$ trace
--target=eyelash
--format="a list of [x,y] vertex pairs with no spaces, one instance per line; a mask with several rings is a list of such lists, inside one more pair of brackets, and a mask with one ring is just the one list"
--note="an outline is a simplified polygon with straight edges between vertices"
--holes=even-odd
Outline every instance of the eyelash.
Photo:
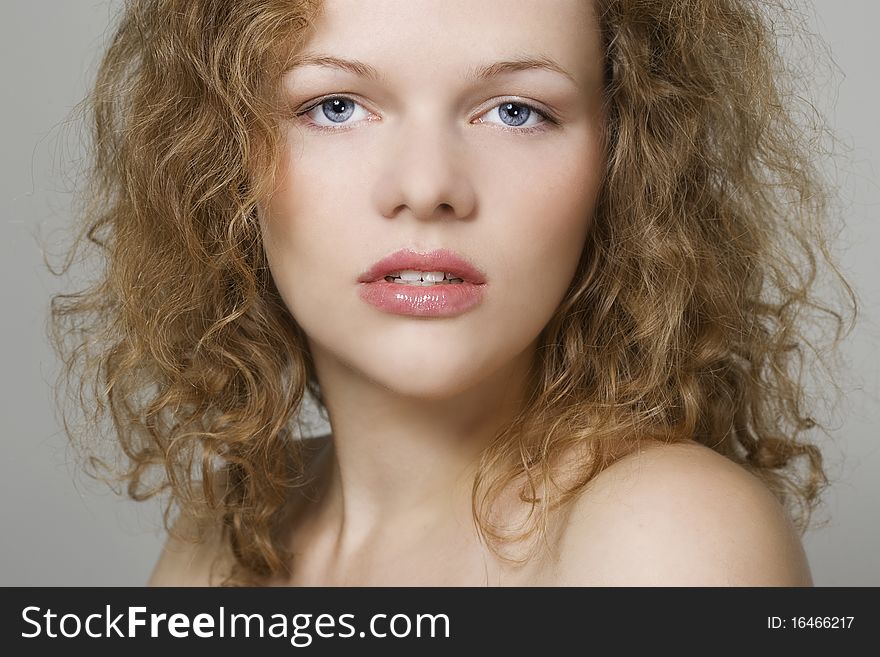
[[[511,98],[504,99],[487,110],[484,114],[506,103],[510,103],[526,108],[542,117],[544,121],[537,125],[523,128],[493,124],[503,131],[524,134],[543,132],[559,124],[558,120],[551,114],[531,104]],[[303,117],[317,107],[328,100],[335,99],[348,100],[360,105],[353,97],[343,95],[332,94],[320,98],[309,104],[309,106],[295,114],[296,117]],[[332,133],[344,131],[357,124],[346,124],[335,127],[319,125],[311,121],[307,121],[309,128],[320,131]]]

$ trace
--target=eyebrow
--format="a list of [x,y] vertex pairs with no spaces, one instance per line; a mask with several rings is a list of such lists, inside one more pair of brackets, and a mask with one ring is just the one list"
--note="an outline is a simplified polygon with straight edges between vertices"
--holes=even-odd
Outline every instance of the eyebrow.
[[[548,70],[562,75],[576,85],[576,81],[572,75],[556,62],[545,56],[536,57],[522,57],[469,68],[466,74],[466,79],[477,82],[486,80],[507,73],[530,70]],[[375,67],[360,61],[319,54],[303,54],[294,59],[289,71],[300,66],[313,65],[336,68],[348,71],[356,75],[378,82],[384,81],[385,77]]]

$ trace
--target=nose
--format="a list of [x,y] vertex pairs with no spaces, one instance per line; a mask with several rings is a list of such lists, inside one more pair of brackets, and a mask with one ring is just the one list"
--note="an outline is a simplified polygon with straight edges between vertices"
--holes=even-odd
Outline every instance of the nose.
[[382,163],[382,168],[376,187],[376,201],[382,215],[389,219],[408,212],[414,217],[421,220],[441,219],[447,217],[466,219],[472,217],[476,203],[475,191],[466,171],[467,162],[465,147],[455,130],[438,119],[436,111],[431,116],[429,111],[424,119],[400,123]]

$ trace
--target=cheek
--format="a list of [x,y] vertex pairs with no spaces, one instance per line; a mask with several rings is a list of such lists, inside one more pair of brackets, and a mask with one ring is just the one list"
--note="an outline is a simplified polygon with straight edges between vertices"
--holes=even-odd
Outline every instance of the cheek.
[[[509,279],[519,288],[529,292],[510,299],[515,311],[548,317],[562,299],[574,275],[591,224],[603,171],[603,160],[598,148],[585,147],[582,141],[579,151],[573,148],[571,153],[557,153],[534,166],[541,174],[520,180],[521,193],[505,197],[504,227],[498,233],[504,237],[498,244],[498,255]],[[578,152],[585,154],[578,159]]]
[[[275,284],[288,310],[307,332],[312,329],[310,319],[321,321],[322,312],[326,311],[330,288],[349,272],[353,259],[349,249],[351,241],[345,230],[349,223],[343,206],[338,206],[331,212],[321,200],[327,197],[319,180],[298,169],[295,177],[287,170],[266,210],[260,214],[261,235],[269,266]],[[309,179],[309,186],[298,183],[305,178]]]
[[[363,185],[357,181],[367,180],[356,159],[341,153],[338,158],[326,153],[309,152],[310,142],[299,137],[297,131],[292,130],[288,137],[287,155],[280,164],[281,175],[268,213],[271,221],[265,234],[274,245],[280,257],[282,250],[285,259],[296,259],[293,264],[297,269],[310,268],[313,273],[320,269],[333,271],[334,264],[351,268],[359,259],[353,249],[358,244],[370,243],[369,223],[358,219],[368,215],[369,208],[363,207]],[[344,166],[333,166],[334,161],[344,161]]]

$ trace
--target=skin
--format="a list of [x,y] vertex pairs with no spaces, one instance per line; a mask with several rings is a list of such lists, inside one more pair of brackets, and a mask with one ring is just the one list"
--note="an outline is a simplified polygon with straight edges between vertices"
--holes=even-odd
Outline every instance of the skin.
[[[306,332],[330,415],[333,436],[315,440],[316,488],[291,508],[289,545],[297,555],[293,575],[277,585],[553,585],[675,580],[690,572],[675,558],[683,539],[706,567],[690,579],[748,578],[792,584],[810,582],[803,553],[779,507],[757,480],[713,452],[694,444],[664,448],[660,459],[653,448],[627,458],[602,473],[551,530],[555,552],[517,570],[498,561],[479,541],[470,515],[471,482],[480,450],[521,403],[537,339],[570,284],[588,231],[604,167],[601,40],[592,6],[581,0],[553,0],[553,11],[534,1],[329,0],[306,52],[364,61],[386,77],[376,82],[336,68],[311,65],[292,69],[282,81],[292,110],[281,180],[272,201],[260,211],[263,239],[273,278],[291,314]],[[419,251],[449,247],[475,262],[488,276],[483,304],[454,318],[428,319],[383,313],[357,297],[357,277],[380,257],[405,246]],[[207,566],[217,555],[228,560],[214,534],[196,548],[171,539],[151,579],[152,584],[214,582]],[[557,62],[571,77],[544,70],[516,71],[478,82],[465,80],[469,68],[522,56],[544,56]],[[353,116],[336,125],[317,106],[305,116],[292,116],[330,94],[356,101]],[[519,128],[498,108],[507,102],[522,102],[559,120],[557,126],[535,113]],[[780,560],[765,564],[741,538],[755,532]],[[662,556],[645,566],[643,551],[625,548],[637,536]],[[502,505],[502,514],[511,519],[521,512],[513,497]],[[709,539],[691,518],[711,520]],[[541,124],[548,129],[530,134],[516,131]],[[678,483],[672,490],[657,485],[671,479]],[[317,130],[315,124],[334,127],[334,132]]]
[[[429,562],[424,551],[412,557],[423,559],[421,576],[400,577],[393,569],[381,574],[364,572],[347,584],[409,585],[624,586],[813,586],[812,578],[805,552],[783,509],[759,480],[707,447],[693,442],[673,445],[651,445],[624,458],[601,472],[575,501],[553,544],[554,557],[541,559],[523,572],[511,572],[487,559],[487,568],[480,574],[470,571],[455,578],[445,565]],[[187,518],[181,518],[177,527],[185,536],[201,536],[201,542],[170,537],[148,584],[156,586],[202,586],[219,584],[232,559],[216,527],[199,527]],[[341,581],[340,577],[322,580],[309,572],[290,581],[280,581],[276,584],[318,585]],[[468,555],[458,554],[458,567]]]

